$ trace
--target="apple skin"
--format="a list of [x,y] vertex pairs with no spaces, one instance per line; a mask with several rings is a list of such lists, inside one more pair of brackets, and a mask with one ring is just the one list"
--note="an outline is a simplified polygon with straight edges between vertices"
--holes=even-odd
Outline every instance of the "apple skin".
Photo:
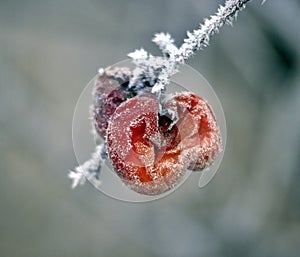
[[211,164],[219,152],[221,143],[220,134],[213,112],[206,101],[192,93],[188,92],[182,92],[167,98],[162,107],[176,113],[178,120],[170,127],[171,122],[169,118],[158,114],[159,106],[157,99],[153,95],[139,96],[128,99],[119,105],[115,110],[108,123],[106,136],[107,142],[107,150],[109,158],[115,171],[125,184],[135,191],[142,194],[149,195],[155,195],[163,193],[171,189],[179,183],[188,168],[194,170],[201,170]]
[[170,111],[177,113],[178,119],[177,126],[181,134],[183,149],[185,149],[192,153],[188,169],[196,171],[202,170],[211,165],[221,150],[222,141],[219,127],[214,113],[211,107],[206,100],[191,92],[181,92],[170,97],[165,103],[164,108]]
[[99,136],[103,138],[105,137],[109,119],[119,105],[123,102],[127,100],[128,95],[125,89],[126,82],[128,84],[131,74],[131,70],[126,67],[108,67],[104,70],[100,71],[97,78],[94,86],[93,95],[92,118],[94,127]]
[[121,104],[116,110],[111,119],[108,125],[107,134],[107,147],[108,155],[116,172],[126,185],[138,193],[149,195],[156,195],[164,192],[171,188],[182,175],[183,167],[180,166],[179,156],[181,151],[170,144],[174,143],[170,138],[171,136],[164,137],[162,133],[159,129],[158,104],[155,98],[151,97],[134,97]]

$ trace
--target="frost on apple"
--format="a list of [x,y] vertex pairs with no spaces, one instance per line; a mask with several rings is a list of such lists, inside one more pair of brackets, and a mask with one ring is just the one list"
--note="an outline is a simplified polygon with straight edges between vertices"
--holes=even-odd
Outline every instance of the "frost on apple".
[[221,141],[220,129],[218,125],[213,111],[207,101],[191,92],[181,92],[171,97],[166,103],[164,107],[177,113],[178,117],[177,127],[180,132],[182,140],[182,148],[188,150],[190,158],[189,163],[189,169],[196,170],[202,170],[210,165],[214,161],[221,149]]
[[170,189],[178,184],[188,168],[195,170],[201,170],[208,166],[214,159],[220,150],[221,140],[219,128],[217,125],[214,115],[207,102],[190,92],[184,92],[168,97],[166,103],[163,102],[163,109],[169,109],[174,111],[177,122],[174,123],[171,119],[166,116],[159,116],[158,111],[159,102],[153,95],[134,97],[121,104],[116,110],[109,123],[107,130],[107,146],[108,156],[115,170],[120,178],[136,192],[149,195],[153,195],[160,194]]
[[[70,172],[69,176],[73,181],[73,187],[85,182],[86,178],[94,184],[100,185],[100,178],[101,167],[107,157],[115,172],[123,183],[136,192],[145,195],[158,195],[170,190],[181,182],[188,169],[193,170],[202,170],[210,165],[218,154],[221,148],[221,141],[220,130],[212,110],[206,101],[193,93],[189,92],[178,92],[174,94],[161,93],[160,97],[142,88],[131,95],[132,90],[128,87],[128,82],[124,85],[123,81],[118,81],[114,75],[110,76],[102,70],[95,83],[93,109],[94,116],[93,121],[98,133],[104,139],[104,144],[98,147],[90,160]],[[101,124],[102,130],[98,130]]]
[[109,68],[99,70],[99,74],[98,74],[94,88],[93,95],[92,118],[96,132],[102,137],[104,137],[107,129],[108,121],[115,110],[119,105],[127,99],[126,91],[121,88],[127,86],[131,73],[130,69],[125,67],[120,68],[118,67],[107,67]]
[[118,107],[109,124],[107,131],[107,145],[108,155],[116,172],[126,185],[128,185],[136,192],[149,195],[154,195],[162,193],[166,191],[176,184],[178,180],[184,173],[184,171],[187,167],[187,162],[181,162],[180,155],[181,149],[177,147],[176,137],[178,133],[175,127],[172,131],[164,132],[164,124],[159,124],[163,122],[158,116],[158,101],[152,96],[147,97],[143,96],[130,99]]

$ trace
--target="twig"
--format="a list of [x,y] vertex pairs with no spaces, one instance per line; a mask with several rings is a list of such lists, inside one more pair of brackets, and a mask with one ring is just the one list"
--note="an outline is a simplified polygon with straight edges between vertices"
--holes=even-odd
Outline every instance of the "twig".
[[95,151],[92,155],[92,157],[81,165],[72,170],[68,173],[69,178],[73,180],[72,187],[73,188],[80,184],[80,185],[85,183],[86,179],[96,181],[100,184],[101,182],[99,179],[99,174],[101,170],[102,165],[106,158],[106,153],[105,146],[104,142],[96,147]]
[[195,54],[197,50],[202,49],[208,46],[211,37],[225,24],[233,25],[231,24],[236,18],[239,11],[245,8],[245,4],[252,0],[227,0],[224,6],[220,6],[215,14],[206,19],[200,27],[192,32],[187,32],[187,37],[179,49],[174,45],[174,41],[169,33],[159,33],[155,35],[152,41],[157,44],[163,53],[163,57],[155,57],[148,53],[142,49],[129,54],[128,56],[132,59],[136,66],[129,86],[137,88],[137,89],[142,88],[145,82],[149,82],[152,86],[152,93],[157,93],[163,90],[169,82],[170,77],[178,71],[178,66]]

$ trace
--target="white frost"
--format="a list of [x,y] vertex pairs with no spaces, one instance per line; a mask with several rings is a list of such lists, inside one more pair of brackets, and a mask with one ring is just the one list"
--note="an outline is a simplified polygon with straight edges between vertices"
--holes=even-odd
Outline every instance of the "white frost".
[[[164,89],[168,82],[170,77],[178,71],[178,66],[195,54],[196,51],[208,46],[211,37],[225,24],[233,25],[231,24],[237,16],[237,13],[244,8],[246,3],[251,0],[227,0],[224,5],[219,7],[216,13],[209,18],[203,21],[205,22],[192,32],[187,32],[187,37],[178,49],[174,43],[174,40],[169,33],[157,33],[152,40],[162,51],[164,55],[163,57],[155,57],[150,55],[143,49],[137,50],[128,55],[137,66],[133,73],[133,76],[130,82],[130,87],[135,86],[141,86],[147,80],[153,87],[152,92],[157,92]],[[157,83],[150,83],[154,81]]]
[[98,178],[101,168],[102,165],[105,160],[104,155],[105,150],[105,146],[106,145],[102,144],[96,147],[95,151],[90,159],[79,166],[69,172],[68,177],[73,180],[72,183],[72,188],[74,188],[85,183],[86,179],[96,181],[98,181],[98,183],[102,183],[101,182]]

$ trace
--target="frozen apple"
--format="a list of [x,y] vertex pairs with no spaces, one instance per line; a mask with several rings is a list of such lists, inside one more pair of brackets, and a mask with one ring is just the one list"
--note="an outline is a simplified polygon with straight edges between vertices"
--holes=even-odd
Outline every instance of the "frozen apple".
[[209,166],[214,161],[221,149],[221,139],[220,130],[215,116],[212,109],[205,99],[202,98],[191,92],[181,92],[169,98],[165,103],[164,108],[176,113],[178,117],[177,127],[181,138],[181,147],[187,152],[190,159],[189,162],[189,169],[196,170],[201,170]]
[[142,96],[129,99],[118,107],[110,120],[107,131],[107,145],[108,155],[116,172],[123,182],[137,192],[149,195],[154,195],[162,193],[172,188],[181,178],[189,163],[180,159],[181,149],[177,147],[176,137],[178,137],[177,129],[174,127],[172,131],[164,132],[159,128],[164,127],[164,120],[158,116],[158,101],[153,97]]
[[184,92],[168,97],[163,106],[167,113],[173,113],[174,121],[166,115],[159,115],[159,104],[157,100],[154,96],[140,96],[129,99],[119,105],[110,119],[107,130],[107,147],[108,155],[116,172],[123,182],[137,192],[142,194],[153,195],[159,194],[171,189],[180,181],[188,168],[194,170],[201,170],[209,166],[216,157],[220,150],[221,141],[219,129],[214,114],[206,101],[194,94],[189,92]]
[[94,87],[93,96],[93,107],[92,112],[94,125],[95,129],[100,136],[104,137],[106,133],[108,122],[111,116],[119,105],[127,99],[127,94],[125,90],[126,85],[131,75],[130,69],[125,67],[109,67],[104,70],[100,70]]

